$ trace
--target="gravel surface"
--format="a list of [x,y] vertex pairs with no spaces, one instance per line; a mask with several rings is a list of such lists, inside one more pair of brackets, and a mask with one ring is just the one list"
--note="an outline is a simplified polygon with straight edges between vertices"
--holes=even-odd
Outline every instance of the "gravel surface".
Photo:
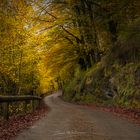
[[57,97],[61,95],[60,91],[56,93],[45,98],[45,101],[48,106],[50,106],[51,110],[48,114],[48,115],[43,118],[40,120],[29,129],[25,130],[14,139],[15,140],[140,140],[140,126],[134,124],[123,118],[118,117],[109,112],[104,112],[100,110],[95,110],[88,108],[80,106],[67,103]]

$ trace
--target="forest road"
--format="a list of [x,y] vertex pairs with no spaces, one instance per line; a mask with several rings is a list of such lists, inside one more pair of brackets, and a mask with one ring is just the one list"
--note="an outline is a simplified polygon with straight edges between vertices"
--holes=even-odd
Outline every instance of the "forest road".
[[115,116],[112,113],[91,109],[87,107],[83,107],[79,105],[74,105],[63,101],[57,96],[61,96],[61,91],[49,96],[44,99],[46,103],[50,106],[51,110],[45,117],[41,119],[30,128],[26,130],[25,130],[15,138],[13,139],[16,140],[140,140],[140,126],[134,124],[125,119]]

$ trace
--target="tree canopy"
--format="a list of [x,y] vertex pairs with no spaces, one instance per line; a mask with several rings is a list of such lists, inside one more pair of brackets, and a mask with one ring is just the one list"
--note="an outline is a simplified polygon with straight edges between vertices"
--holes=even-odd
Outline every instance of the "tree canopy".
[[2,0],[0,7],[0,87],[0,94],[29,94],[33,93],[38,94],[42,92],[50,92],[61,88],[65,99],[73,100],[75,101],[88,100],[88,97],[93,100],[99,101],[103,100],[107,101],[111,99],[118,104],[139,106],[139,97],[140,63],[140,50],[139,45],[140,31],[139,4],[138,0],[76,0],[38,0],[34,1],[22,0]]

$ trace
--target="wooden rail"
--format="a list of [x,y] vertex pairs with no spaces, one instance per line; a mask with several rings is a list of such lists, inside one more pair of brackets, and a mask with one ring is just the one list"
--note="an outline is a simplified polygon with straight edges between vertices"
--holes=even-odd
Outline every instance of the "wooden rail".
[[[36,96],[26,95],[24,96],[0,96],[0,104],[2,108],[2,114],[5,120],[6,118],[8,121],[9,117],[9,104],[13,102],[24,102],[24,112],[28,111],[27,110],[27,102],[29,102],[31,104],[33,112],[37,106],[39,107],[41,103],[43,97]],[[39,102],[37,104],[37,105],[36,107],[35,101]]]
[[0,103],[5,102],[11,102],[22,101],[35,100],[40,100],[43,98],[36,96],[32,96],[28,95],[26,96],[0,96]]

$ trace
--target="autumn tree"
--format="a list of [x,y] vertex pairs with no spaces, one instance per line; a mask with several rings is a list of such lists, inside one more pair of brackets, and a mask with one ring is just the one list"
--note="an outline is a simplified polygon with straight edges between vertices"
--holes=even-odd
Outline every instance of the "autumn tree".
[[27,89],[31,90],[31,89],[36,87],[36,79],[35,72],[36,74],[35,66],[39,60],[38,56],[39,58],[36,46],[37,45],[35,41],[30,40],[35,34],[31,29],[33,22],[32,18],[33,16],[33,7],[29,4],[22,0],[17,3],[17,2],[13,0],[14,1],[2,1],[0,6],[0,18],[1,20],[0,25],[1,23],[0,30],[0,40],[1,44],[0,51],[0,88],[1,86],[0,91],[2,94],[23,94],[22,92]]

